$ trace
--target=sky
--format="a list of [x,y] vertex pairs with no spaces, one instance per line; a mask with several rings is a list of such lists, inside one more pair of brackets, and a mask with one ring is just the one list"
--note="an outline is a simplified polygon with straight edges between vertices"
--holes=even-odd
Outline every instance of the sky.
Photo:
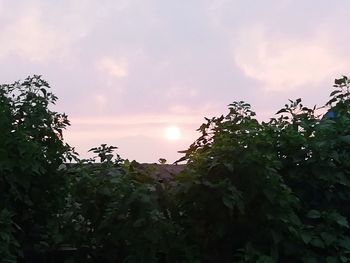
[[82,158],[88,158],[87,150],[103,143],[116,146],[122,158],[152,163],[163,157],[170,163],[183,156],[176,151],[186,149],[200,135],[196,130],[206,118],[227,113],[227,105],[234,101],[244,100],[251,104],[259,119],[266,120],[271,117],[290,99],[302,98],[306,106],[322,105],[327,101],[334,79],[349,73],[350,63],[348,18],[350,14],[350,1],[342,0],[263,0],[185,0],[59,0],[0,0],[0,82],[4,85],[37,73],[50,83],[52,91],[60,98],[53,110],[68,114],[71,125],[64,133],[65,140],[79,152]]

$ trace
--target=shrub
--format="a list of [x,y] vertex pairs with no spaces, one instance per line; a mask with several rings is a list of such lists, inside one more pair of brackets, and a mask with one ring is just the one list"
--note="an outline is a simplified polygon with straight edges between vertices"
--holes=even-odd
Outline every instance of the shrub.
[[101,163],[95,163],[95,159],[83,160],[79,163],[70,167],[69,171],[70,175],[69,199],[65,211],[62,215],[64,229],[66,233],[66,240],[71,241],[71,245],[86,252],[85,256],[93,262],[181,262],[190,256],[189,249],[184,243],[183,237],[183,229],[172,219],[168,204],[165,200],[167,193],[164,185],[151,178],[145,171],[138,168],[138,164],[134,161],[121,160],[119,156],[114,160],[112,151],[117,147],[109,147],[105,145],[91,149],[100,159]]
[[[350,82],[347,77],[337,79],[330,99],[323,108],[309,108],[302,105],[301,99],[293,100],[278,112],[278,116],[267,122],[258,122],[250,105],[242,101],[230,104],[228,115],[208,119],[199,128],[200,136],[189,148],[178,162],[186,161],[186,168],[173,178],[162,181],[157,179],[152,170],[135,162],[121,159],[119,155],[113,155],[116,147],[104,145],[90,149],[97,156],[87,160],[79,160],[71,147],[62,141],[62,132],[69,123],[66,115],[53,112],[48,107],[58,99],[48,91],[49,86],[39,75],[11,85],[0,85],[0,257],[3,262],[16,262],[20,261],[49,262],[56,260],[79,262],[331,262],[348,262],[350,258],[349,212],[348,205],[350,198]],[[318,114],[319,109],[330,108],[326,115]],[[72,165],[64,162],[73,159],[77,162]]]
[[335,114],[331,120],[316,115],[316,107],[311,109],[303,106],[300,99],[291,102],[278,112],[281,116],[262,123],[255,120],[249,104],[242,102],[230,103],[228,115],[210,119],[200,127],[201,136],[189,148],[182,159],[188,161],[188,170],[179,177],[180,187],[178,193],[179,208],[183,213],[182,219],[187,229],[193,226],[188,237],[201,247],[202,262],[212,262],[218,259],[222,262],[231,262],[233,257],[244,262],[345,262],[349,261],[349,213],[348,206],[350,194],[350,149],[349,145],[350,127],[349,80],[344,77],[335,81],[336,90],[331,93],[331,98],[325,107],[330,106]]
[[[58,168],[64,162],[66,158],[74,156],[70,147],[62,142],[62,131],[69,123],[65,114],[59,114],[48,109],[49,105],[55,103],[57,98],[48,90],[49,86],[40,76],[29,77],[22,82],[17,82],[13,84],[0,86],[0,202],[1,218],[5,220],[0,236],[16,237],[22,249],[18,250],[13,246],[6,252],[14,258],[24,253],[34,253],[48,247],[50,242],[49,223],[54,220],[59,210],[64,204],[64,194],[66,187],[64,175]],[[6,242],[0,244],[2,250],[6,248]]]

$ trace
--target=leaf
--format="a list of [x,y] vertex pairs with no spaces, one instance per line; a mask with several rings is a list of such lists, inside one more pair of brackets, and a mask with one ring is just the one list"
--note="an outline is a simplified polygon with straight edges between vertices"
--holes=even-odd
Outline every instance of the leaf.
[[277,113],[274,114],[279,114],[283,113],[288,112],[287,109],[283,108],[284,109],[280,109]]
[[311,242],[312,236],[309,234],[311,233],[304,232],[302,233],[301,234],[301,238],[305,244],[309,244],[310,240]]
[[234,208],[234,200],[228,196],[226,196],[226,195],[222,197],[222,201],[225,206],[231,210]]
[[339,243],[342,247],[347,249],[350,250],[350,238],[348,237],[346,237],[342,239],[339,241]]
[[133,224],[133,227],[138,228],[144,225],[145,221],[145,219],[143,218],[139,218],[141,219],[137,219]]
[[331,92],[329,96],[331,97],[343,91],[339,90],[334,90],[336,91]]
[[340,215],[337,215],[335,219],[338,225],[348,228],[349,228],[348,222],[346,218]]
[[331,234],[327,232],[322,232],[320,235],[327,246],[334,242],[337,238],[336,236]]
[[350,144],[350,135],[346,135],[344,136],[340,136],[340,140],[348,144]]
[[346,83],[346,79],[345,78],[341,78],[339,79],[335,79],[334,83],[337,85],[345,84]]
[[40,90],[43,94],[45,98],[47,94],[47,93],[46,89],[42,88]]
[[319,238],[315,237],[317,238],[313,238],[310,243],[314,246],[320,248],[324,248],[325,246],[324,242]]
[[321,215],[319,211],[315,210],[310,210],[307,214],[306,216],[309,218],[316,219],[321,217]]
[[326,105],[329,105],[338,100],[336,99],[338,98],[333,98],[327,102]]

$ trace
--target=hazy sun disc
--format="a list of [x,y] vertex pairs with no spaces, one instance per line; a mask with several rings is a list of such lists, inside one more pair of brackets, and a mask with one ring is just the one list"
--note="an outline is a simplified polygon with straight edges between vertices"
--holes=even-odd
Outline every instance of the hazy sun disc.
[[164,134],[166,139],[171,140],[176,140],[180,139],[181,135],[181,133],[179,127],[175,126],[168,126],[165,130]]

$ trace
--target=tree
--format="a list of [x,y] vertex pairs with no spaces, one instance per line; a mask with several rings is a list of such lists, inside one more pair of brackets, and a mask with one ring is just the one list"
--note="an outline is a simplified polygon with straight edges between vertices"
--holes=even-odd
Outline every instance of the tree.
[[[19,247],[26,253],[33,250],[40,250],[50,245],[50,233],[49,228],[59,210],[64,204],[64,194],[66,187],[66,180],[63,173],[59,168],[66,160],[75,157],[71,147],[63,142],[62,132],[69,123],[67,116],[50,110],[49,105],[54,104],[57,99],[49,90],[49,84],[39,76],[29,77],[23,81],[0,86],[0,205],[1,213],[0,218],[5,218],[4,223],[6,227],[0,229],[0,236],[4,239],[9,239],[7,245],[0,242],[0,251],[11,260],[21,254]],[[14,236],[18,242],[18,247],[13,240]]]
[[183,222],[189,231],[189,237],[200,247],[203,262],[212,262],[219,259],[220,262],[232,262],[233,258],[246,262],[348,262],[350,253],[349,219],[350,181],[350,81],[346,76],[336,80],[330,101],[323,107],[331,107],[336,114],[330,119],[317,114],[316,107],[310,108],[303,106],[300,99],[292,101],[278,112],[279,117],[260,123],[254,118],[255,114],[246,102],[236,102],[229,105],[229,113],[225,116],[211,118],[199,128],[201,135],[188,149],[181,161],[186,160],[188,168],[179,178],[178,200]]

